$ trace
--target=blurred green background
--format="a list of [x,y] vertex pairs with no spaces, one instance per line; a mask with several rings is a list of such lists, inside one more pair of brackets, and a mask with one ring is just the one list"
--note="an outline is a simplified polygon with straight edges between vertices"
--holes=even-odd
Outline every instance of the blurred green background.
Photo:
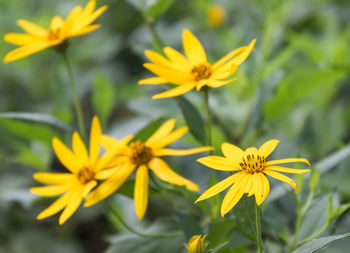
[[[153,75],[141,67],[146,60],[143,51],[160,47],[154,37],[156,32],[164,44],[183,52],[181,41],[182,30],[187,27],[200,39],[212,63],[230,51],[257,37],[256,48],[235,74],[239,80],[213,91],[210,100],[214,122],[213,138],[216,153],[220,155],[220,144],[226,141],[245,147],[258,146],[268,139],[278,138],[281,142],[271,158],[306,157],[321,174],[315,203],[321,203],[329,193],[340,203],[350,203],[350,128],[350,49],[350,4],[348,0],[291,0],[281,1],[243,0],[239,1],[169,0],[140,1],[136,0],[100,0],[97,5],[107,4],[110,8],[95,22],[103,26],[89,35],[71,39],[68,53],[72,63],[87,126],[94,114],[98,114],[102,121],[104,132],[119,138],[136,132],[158,117],[176,117],[178,126],[186,124],[176,99],[151,100],[152,95],[165,90],[165,86],[138,86],[136,81]],[[147,245],[147,240],[115,236],[123,228],[110,217],[104,203],[88,208],[80,208],[64,226],[57,225],[57,216],[37,222],[35,216],[53,200],[33,196],[28,189],[36,184],[31,175],[37,171],[62,170],[51,148],[51,138],[56,135],[69,143],[76,125],[68,79],[62,57],[50,49],[10,64],[0,63],[0,112],[27,112],[29,117],[37,117],[38,122],[0,117],[0,252],[20,253],[25,252],[92,252],[128,252],[126,244],[129,240],[136,245]],[[70,0],[33,0],[29,1],[11,0],[0,0],[0,37],[9,32],[22,32],[16,24],[16,19],[26,19],[47,28],[51,18],[57,14],[65,17],[75,5],[85,5],[88,1]],[[273,189],[265,204],[263,230],[270,252],[283,252],[282,238],[293,230],[295,215],[292,197],[284,194],[284,188],[271,180]],[[146,219],[138,225],[131,198],[116,196],[120,211],[124,211],[126,220],[141,230],[161,218],[173,216],[178,220],[178,213],[170,206],[166,196],[156,194],[151,197]],[[202,190],[206,188],[211,170],[194,162],[197,155],[183,158],[167,159],[174,169],[200,185]],[[324,234],[350,232],[350,213],[345,211]],[[212,4],[223,6],[225,17],[221,25],[213,27],[208,20],[207,11]],[[203,112],[204,107],[201,94],[192,91],[184,96]],[[238,252],[248,252],[252,245],[247,239],[231,243],[230,247]],[[344,252],[350,247],[350,239],[329,246],[326,252]],[[181,148],[199,145],[195,138],[189,134],[175,145]],[[186,241],[180,237],[174,244],[167,252],[181,252]],[[16,47],[2,41],[0,47],[0,58]],[[225,239],[213,235],[208,237],[213,247],[222,243]],[[323,206],[317,206],[317,210],[326,210],[327,200]],[[51,115],[60,120],[60,124],[46,115]],[[318,222],[324,222],[321,214]],[[315,221],[310,226],[318,226]]]

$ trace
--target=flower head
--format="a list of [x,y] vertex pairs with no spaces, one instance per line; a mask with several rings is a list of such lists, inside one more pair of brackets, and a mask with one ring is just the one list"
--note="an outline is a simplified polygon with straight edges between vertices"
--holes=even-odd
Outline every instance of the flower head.
[[[156,176],[162,180],[172,184],[183,186],[190,190],[199,191],[198,186],[189,180],[179,175],[173,171],[161,157],[164,156],[180,156],[193,154],[213,149],[210,147],[202,147],[184,150],[178,150],[166,148],[166,147],[180,138],[188,131],[188,127],[182,127],[173,131],[175,124],[175,120],[171,119],[162,124],[159,129],[155,132],[144,142],[137,140],[132,142],[119,152],[112,164],[116,167],[102,171],[106,180],[88,196],[86,201],[85,206],[89,206],[107,197],[116,191],[126,180],[135,169],[137,170],[134,191],[134,200],[137,215],[140,221],[144,216],[148,202],[148,188],[149,170],[151,170]],[[106,150],[114,149],[120,142],[108,136],[102,136],[102,144]],[[133,137],[128,136],[130,141]]]
[[309,160],[302,158],[291,158],[268,161],[265,160],[273,151],[280,141],[273,139],[264,143],[258,150],[254,147],[247,148],[245,151],[234,145],[227,143],[222,144],[222,151],[225,157],[215,156],[211,156],[200,158],[197,161],[213,169],[225,171],[238,171],[210,188],[201,195],[196,201],[197,202],[211,197],[231,186],[224,199],[221,206],[221,215],[223,216],[232,209],[246,192],[248,197],[254,194],[257,205],[260,205],[266,198],[269,193],[270,185],[266,175],[267,175],[289,184],[295,189],[296,194],[298,190],[296,183],[290,178],[278,172],[300,174],[310,171],[309,169],[295,169],[278,166],[280,164],[298,162],[306,163],[310,166]]
[[102,157],[99,157],[102,133],[99,118],[95,116],[92,122],[90,138],[90,148],[88,152],[83,141],[78,133],[74,131],[72,144],[73,148],[73,152],[66,147],[58,138],[53,138],[52,145],[55,152],[62,165],[68,169],[70,173],[35,173],[33,176],[35,180],[44,184],[48,184],[49,186],[32,187],[30,192],[42,196],[53,196],[62,195],[52,204],[38,215],[37,219],[44,219],[57,213],[63,209],[59,219],[59,224],[63,224],[79,207],[83,199],[97,184],[96,179],[99,179],[101,170],[107,167],[111,160],[119,149],[125,146],[125,140],[116,143],[113,149],[108,150]]
[[224,9],[224,8],[219,5],[212,5],[208,8],[207,15],[208,21],[211,26],[214,27],[219,27],[224,21],[226,13]]
[[237,78],[228,79],[236,70],[239,65],[248,57],[253,48],[255,43],[255,39],[251,41],[249,45],[241,47],[229,53],[214,64],[210,64],[207,60],[206,54],[200,42],[188,29],[183,30],[183,45],[186,57],[177,51],[169,47],[163,49],[166,58],[155,52],[147,49],[145,52],[151,63],[145,63],[143,66],[158,76],[145,79],[139,81],[140,85],[146,84],[159,85],[157,84],[172,83],[178,86],[177,87],[162,93],[152,96],[153,99],[173,97],[183,94],[195,88],[198,92],[205,86],[216,88],[232,82]]
[[95,10],[96,2],[95,0],[90,0],[84,9],[80,6],[76,6],[69,14],[65,21],[59,16],[53,17],[50,24],[50,28],[47,30],[35,24],[25,20],[18,20],[17,23],[26,33],[11,33],[5,34],[4,39],[7,42],[18,46],[20,47],[12,51],[5,56],[4,61],[6,63],[14,61],[25,57],[50,47],[56,46],[62,43],[71,37],[79,36],[91,32],[100,27],[98,24],[91,25],[107,8],[107,6],[103,6]]
[[191,237],[187,244],[188,253],[204,253],[205,249],[204,241],[206,237],[206,235],[202,236],[203,235],[196,235]]

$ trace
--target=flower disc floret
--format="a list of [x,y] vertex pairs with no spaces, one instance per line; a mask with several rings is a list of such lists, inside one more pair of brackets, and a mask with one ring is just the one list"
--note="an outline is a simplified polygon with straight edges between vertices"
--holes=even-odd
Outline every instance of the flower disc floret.
[[242,157],[242,162],[239,163],[241,167],[243,170],[244,171],[251,174],[263,172],[264,167],[265,163],[265,158],[264,156],[256,155],[256,157],[253,153],[252,155],[248,154],[246,157]]
[[131,150],[130,153],[129,158],[131,162],[137,165],[141,165],[146,164],[151,160],[153,156],[151,148],[140,141],[139,140],[134,143],[131,143],[130,146]]
[[212,74],[212,72],[211,65],[207,63],[205,63],[195,66],[191,69],[191,73],[193,76],[195,81],[199,81],[210,78]]

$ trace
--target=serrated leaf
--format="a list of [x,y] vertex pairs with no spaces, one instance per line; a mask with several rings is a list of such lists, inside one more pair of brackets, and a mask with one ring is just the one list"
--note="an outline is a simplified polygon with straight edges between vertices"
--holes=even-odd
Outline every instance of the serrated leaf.
[[188,126],[191,133],[196,140],[203,145],[207,144],[206,143],[206,138],[205,125],[201,115],[194,105],[188,100],[184,97],[183,96],[179,96],[179,97],[174,98],[177,102],[177,103],[180,108],[186,122],[187,126]]
[[255,198],[253,197],[249,197],[243,196],[233,209],[235,215],[236,225],[239,231],[246,237],[256,243],[256,232],[255,211]]
[[108,119],[113,109],[115,101],[115,91],[112,84],[105,74],[102,73],[104,72],[99,71],[95,73],[94,81],[92,97],[91,97],[94,110],[99,116],[101,120],[103,125],[106,125]]
[[0,119],[14,119],[26,121],[31,122],[40,123],[65,130],[71,130],[71,127],[58,119],[51,115],[38,113],[20,112],[8,112],[4,113],[0,113]]
[[160,127],[165,120],[165,118],[161,117],[154,120],[147,125],[139,131],[136,134],[133,140],[133,141],[138,140],[144,142]]
[[350,233],[346,233],[346,234],[331,236],[324,237],[316,239],[314,239],[305,244],[293,251],[293,253],[310,253],[315,252],[320,249],[326,246],[332,242],[343,239],[349,236],[350,236]]

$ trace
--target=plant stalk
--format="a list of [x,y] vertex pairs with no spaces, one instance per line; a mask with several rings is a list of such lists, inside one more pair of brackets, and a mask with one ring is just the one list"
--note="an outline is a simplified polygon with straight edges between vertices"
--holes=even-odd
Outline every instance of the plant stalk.
[[256,235],[257,247],[258,247],[257,251],[258,253],[262,253],[263,251],[262,240],[261,229],[260,212],[260,208],[255,202],[255,208],[256,226]]
[[[209,104],[209,89],[208,87],[204,87],[203,89],[204,95],[204,100],[206,115],[206,130],[207,144],[208,146],[212,146],[211,126],[211,114]],[[212,154],[212,151],[208,152],[211,154]]]

